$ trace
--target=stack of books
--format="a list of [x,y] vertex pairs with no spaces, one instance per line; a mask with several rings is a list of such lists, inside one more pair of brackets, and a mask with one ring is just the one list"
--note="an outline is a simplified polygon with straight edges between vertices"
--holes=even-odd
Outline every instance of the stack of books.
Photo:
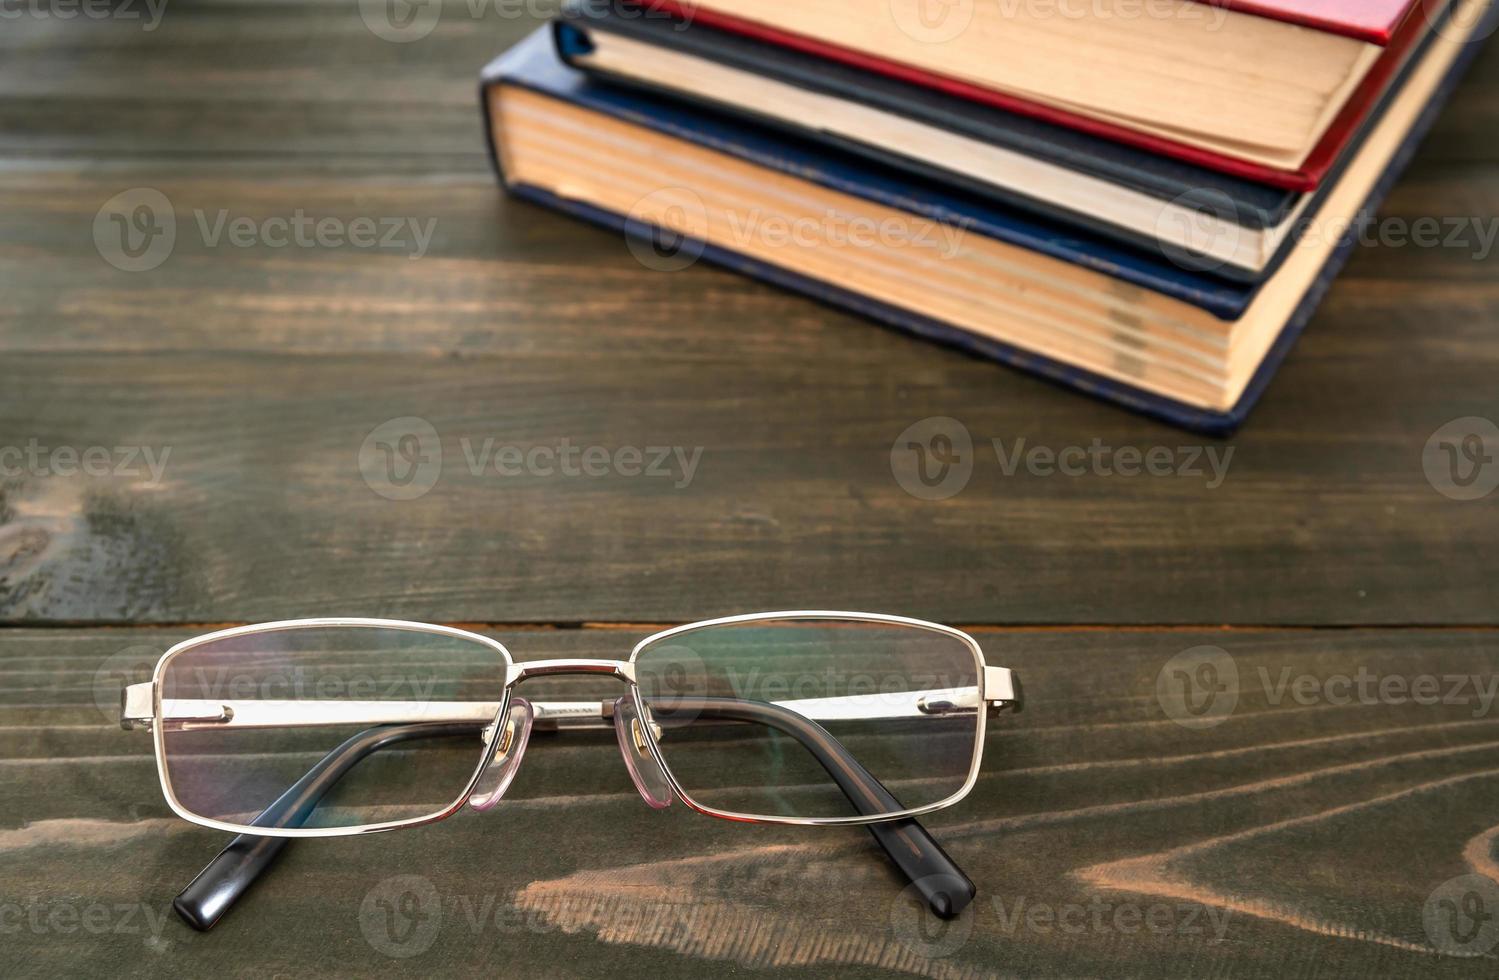
[[512,193],[672,248],[802,292],[894,326],[1032,371],[1189,428],[1222,435],[1240,424],[1309,317],[1481,41],[1493,32],[1496,0],[572,0],[557,20],[485,68],[482,94],[496,166]]

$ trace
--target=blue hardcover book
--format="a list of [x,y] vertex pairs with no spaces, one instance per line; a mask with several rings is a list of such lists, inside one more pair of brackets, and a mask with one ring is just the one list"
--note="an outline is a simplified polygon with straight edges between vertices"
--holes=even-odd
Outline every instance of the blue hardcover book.
[[[1224,435],[1241,424],[1357,241],[1357,235],[1308,235],[1272,278],[1258,286],[1226,282],[1215,275],[950,188],[647,92],[595,82],[561,62],[545,29],[529,37],[484,70],[482,88],[492,152],[506,186],[517,195],[653,242],[675,256],[700,257],[920,335],[1022,368],[1190,429]],[[1368,215],[1396,178],[1477,47],[1458,38],[1436,38],[1322,206],[1321,217],[1342,227]],[[1467,0],[1486,16],[1457,19],[1481,33],[1494,13],[1489,0]]]
[[1294,245],[1298,228],[1314,215],[1429,44],[1445,30],[1453,5],[1444,5],[1423,38],[1417,41],[1316,192],[1300,192],[1261,184],[1049,122],[1009,112],[928,87],[632,4],[631,0],[568,0],[553,26],[559,55],[570,65],[609,83],[639,87],[827,146],[1064,223],[1080,226],[1135,248],[1176,250],[1188,263],[1228,279],[1254,283],[1272,274]]

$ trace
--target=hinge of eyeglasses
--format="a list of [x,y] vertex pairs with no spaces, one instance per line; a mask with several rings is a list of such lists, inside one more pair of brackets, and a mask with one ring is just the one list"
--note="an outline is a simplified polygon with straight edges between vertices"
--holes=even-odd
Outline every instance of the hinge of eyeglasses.
[[153,682],[150,681],[126,686],[121,692],[121,727],[126,730],[151,730],[154,716],[154,697]]
[[984,690],[983,699],[996,708],[1008,708],[1016,711],[1020,710],[1022,703],[1021,691],[1018,679],[1009,668],[986,665],[984,669]]
[[[121,728],[128,730],[151,730],[154,726],[154,689],[152,681],[126,686],[122,691],[121,706]],[[226,705],[221,705],[219,710],[211,714],[190,715],[179,712],[171,714],[168,719],[173,725],[227,723],[234,719],[234,710]]]

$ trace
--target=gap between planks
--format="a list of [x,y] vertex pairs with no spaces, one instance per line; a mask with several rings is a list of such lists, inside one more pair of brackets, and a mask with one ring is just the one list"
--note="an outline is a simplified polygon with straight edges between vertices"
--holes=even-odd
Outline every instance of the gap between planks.
[[[1296,631],[1307,632],[1499,632],[1499,623],[1357,623],[1337,624],[1292,622],[1244,624],[1204,623],[1051,623],[957,622],[947,624],[966,631],[1025,633],[1111,632],[1126,633],[1208,633],[1258,634]],[[0,634],[10,630],[103,631],[157,631],[194,630],[208,632],[259,623],[251,620],[134,622],[101,620],[23,620],[0,621]],[[554,621],[548,622],[455,620],[430,624],[475,631],[552,632],[579,631],[661,631],[694,620],[647,622],[623,621]]]

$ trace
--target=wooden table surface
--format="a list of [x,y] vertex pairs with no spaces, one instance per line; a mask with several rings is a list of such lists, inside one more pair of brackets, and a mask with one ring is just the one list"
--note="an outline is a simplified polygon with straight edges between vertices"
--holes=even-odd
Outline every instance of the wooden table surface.
[[[0,928],[6,975],[665,975],[1201,977],[1493,975],[1498,936],[1499,810],[1499,493],[1473,499],[1499,463],[1447,478],[1427,442],[1499,417],[1498,260],[1461,247],[1364,246],[1243,431],[1224,444],[1202,440],[702,265],[671,274],[646,271],[617,237],[503,197],[487,165],[475,90],[480,65],[533,28],[546,4],[446,2],[426,36],[400,43],[380,37],[378,3],[172,0],[156,23],[142,0],[68,17],[56,1],[0,22],[0,450],[0,466]],[[537,737],[510,797],[496,810],[405,833],[297,844],[214,932],[197,935],[173,918],[169,901],[224,840],[168,814],[145,737],[120,731],[110,710],[121,684],[173,641],[217,625],[316,615],[378,616],[467,625],[500,637],[519,656],[619,656],[654,626],[761,609],[812,607],[897,612],[974,628],[990,659],[1021,672],[1028,709],[995,718],[975,793],[927,822],[982,890],[971,914],[942,929],[918,917],[863,830],[752,827],[642,806],[608,737]],[[1492,222],[1499,211],[1499,50],[1484,53],[1383,212],[1390,219]],[[1232,454],[1226,475],[1064,475],[1003,465],[999,446]],[[432,229],[427,247],[291,246],[214,234],[215,224],[301,216]],[[108,240],[116,194],[163,194],[177,218],[170,255],[142,272]],[[638,449],[653,468],[594,476],[476,467],[497,447]],[[905,431],[970,435],[965,488],[944,500],[912,480]],[[376,444],[406,435],[433,461],[396,487]],[[1204,660],[1238,685],[1183,686]],[[420,914],[392,923],[377,911],[405,893]]]

